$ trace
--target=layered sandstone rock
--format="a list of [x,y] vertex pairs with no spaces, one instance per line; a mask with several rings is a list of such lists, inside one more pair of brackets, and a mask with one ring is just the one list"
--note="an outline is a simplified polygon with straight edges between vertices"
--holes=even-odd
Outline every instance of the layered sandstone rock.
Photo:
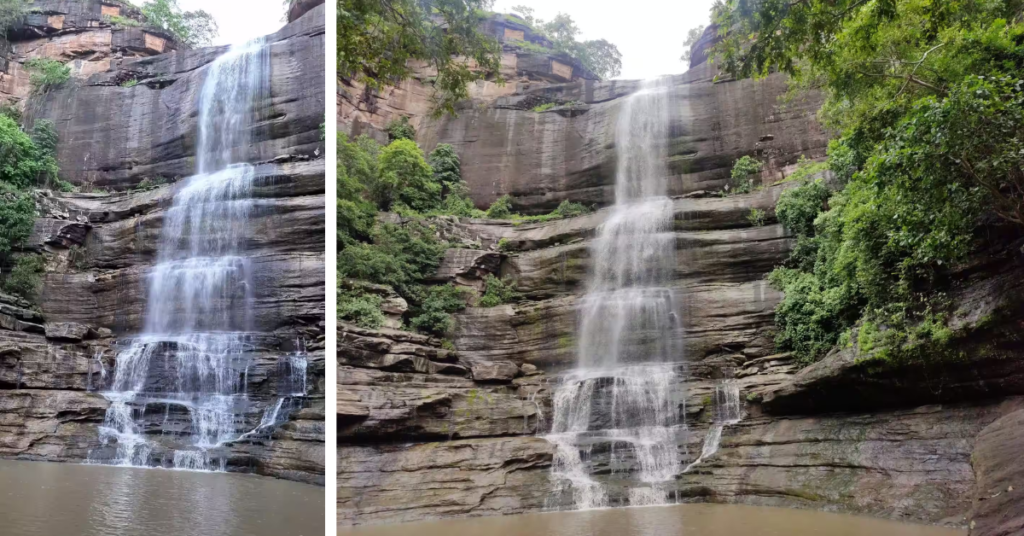
[[[46,119],[53,121],[59,134],[58,156],[63,178],[77,185],[108,189],[128,189],[147,179],[151,182],[171,182],[194,172],[199,93],[206,73],[203,68],[226,50],[220,47],[181,52],[119,62],[114,68],[36,98],[28,111],[27,120]],[[252,126],[255,143],[238,156],[240,160],[257,163],[270,161],[281,157],[322,156],[324,148],[320,138],[320,126],[323,122],[324,24],[324,8],[322,4],[276,33],[266,37],[270,66],[270,91],[263,101],[257,104],[262,120]],[[124,81],[137,81],[135,86],[123,87]]]
[[59,61],[70,67],[72,78],[81,79],[108,70],[122,60],[162,54],[185,48],[164,30],[148,26],[140,10],[131,4],[120,0],[36,0],[22,23],[8,32],[0,76],[0,100],[21,105],[30,97],[32,90],[29,73],[24,64],[31,59],[44,58]]

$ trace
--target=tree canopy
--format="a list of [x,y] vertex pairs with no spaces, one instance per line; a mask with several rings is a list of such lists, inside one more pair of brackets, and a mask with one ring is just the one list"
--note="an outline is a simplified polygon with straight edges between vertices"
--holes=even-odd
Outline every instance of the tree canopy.
[[[985,245],[999,247],[1000,236],[1018,236],[1024,221],[1024,6],[1023,0],[719,0],[712,13],[722,38],[712,51],[724,72],[735,77],[765,76],[773,72],[789,73],[795,90],[814,88],[825,94],[820,118],[836,136],[829,146],[829,166],[835,178],[834,192],[812,180],[782,195],[776,214],[799,240],[790,260],[770,275],[771,282],[786,293],[777,311],[778,344],[808,362],[819,358],[858,328],[861,348],[879,348],[867,340],[885,340],[887,356],[907,355],[907,348],[944,342],[951,332],[943,324],[949,305],[944,296],[957,267]],[[1010,232],[981,232],[1002,227]]]
[[183,11],[178,4],[178,0],[147,0],[141,7],[143,14],[147,20],[148,24],[166,31],[173,35],[179,42],[194,48],[211,45],[219,30],[216,22],[210,14],[203,10]]
[[410,59],[428,62],[436,71],[435,114],[454,113],[456,103],[468,97],[467,83],[497,72],[500,66],[500,47],[496,39],[483,35],[479,30],[478,11],[489,7],[492,0],[338,0],[338,72],[341,77],[354,79],[374,89],[395,84],[411,76]]
[[534,16],[534,9],[520,5],[512,8],[512,12],[516,14],[538,33],[550,39],[556,51],[561,52],[578,60],[586,68],[602,79],[613,78],[621,73],[621,54],[617,46],[604,39],[579,41],[580,30],[569,14],[559,13],[552,19],[546,22]]

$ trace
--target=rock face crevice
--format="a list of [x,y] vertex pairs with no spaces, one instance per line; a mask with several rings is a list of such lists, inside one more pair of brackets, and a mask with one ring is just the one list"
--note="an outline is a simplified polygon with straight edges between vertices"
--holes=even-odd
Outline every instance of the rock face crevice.
[[[0,294],[0,457],[46,461],[82,462],[103,452],[98,428],[110,403],[98,392],[108,387],[118,352],[144,325],[148,278],[154,268],[163,222],[184,177],[194,174],[198,93],[211,62],[226,49],[211,48],[140,57],[114,56],[106,67],[72,79],[64,87],[30,98],[25,105],[25,120],[50,119],[56,126],[61,177],[80,187],[81,193],[37,192],[36,200],[40,215],[26,249],[45,255],[46,263],[38,303],[32,304]],[[269,92],[258,106],[261,120],[253,126],[252,143],[239,157],[255,165],[251,238],[244,246],[253,265],[254,297],[250,365],[244,376],[245,392],[255,403],[243,417],[247,426],[258,429],[266,403],[294,392],[280,381],[284,362],[299,351],[306,357],[308,397],[278,426],[229,445],[228,469],[324,485],[325,310],[325,163],[320,135],[324,106],[324,6],[314,5],[280,31],[266,38],[271,67]],[[153,406],[142,417],[146,434],[174,434],[189,425],[188,416]],[[55,47],[71,36],[85,40],[110,31],[107,26],[43,33]],[[92,21],[94,1],[59,1],[59,5]]]
[[[956,304],[954,351],[922,363],[884,363],[842,348],[808,369],[774,346],[774,309],[782,297],[763,276],[787,258],[796,241],[774,219],[774,208],[799,158],[821,159],[828,135],[814,119],[821,97],[811,94],[782,105],[787,81],[777,74],[758,81],[713,81],[715,71],[705,63],[671,80],[669,166],[676,259],[670,286],[684,299],[682,346],[687,366],[678,373],[679,408],[689,427],[676,438],[681,463],[697,461],[708,440],[719,391],[726,379],[739,391],[742,420],[723,427],[717,450],[666,485],[670,500],[742,503],[835,511],[962,527],[975,523],[975,534],[1013,534],[1019,520],[1005,508],[1018,502],[1010,488],[1021,449],[1011,432],[1024,402],[1018,329],[1023,318],[1019,254],[965,274],[951,297]],[[590,244],[610,211],[604,207],[589,215],[537,224],[451,218],[435,222],[443,235],[472,246],[473,254],[452,249],[437,278],[473,287],[472,281],[453,279],[485,251],[501,257],[493,271],[515,278],[522,301],[491,308],[470,307],[456,316],[452,350],[440,354],[440,342],[387,330],[374,332],[343,325],[339,337],[339,522],[343,525],[398,522],[454,516],[508,514],[570,507],[572,499],[551,475],[555,446],[542,438],[551,428],[553,390],[560,374],[576,365],[577,307],[592,267]],[[481,207],[508,193],[520,212],[545,213],[566,199],[605,207],[613,201],[614,127],[624,97],[638,88],[637,82],[579,82],[515,87],[515,93],[475,99],[457,118],[419,118],[418,142],[428,151],[439,142],[455,146],[473,199]],[[628,504],[628,494],[613,474],[638,462],[596,445],[590,453],[591,475],[605,487],[611,505]],[[719,196],[736,158],[753,154],[767,164],[752,194]],[[576,113],[533,112],[523,104],[536,98],[584,102]],[[766,224],[754,227],[749,216],[754,208],[765,212]],[[400,99],[379,104],[400,109],[410,94],[394,90]],[[342,108],[342,123],[356,116]]]

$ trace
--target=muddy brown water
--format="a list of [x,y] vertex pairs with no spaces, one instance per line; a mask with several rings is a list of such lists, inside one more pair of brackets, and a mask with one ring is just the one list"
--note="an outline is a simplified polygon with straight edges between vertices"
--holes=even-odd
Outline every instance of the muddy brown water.
[[661,507],[627,508],[449,520],[389,525],[366,526],[353,528],[339,527],[338,536],[652,536],[964,536],[967,531],[896,522],[870,518],[802,510],[734,505],[693,504]]
[[321,487],[250,475],[45,463],[0,461],[0,535],[20,536],[322,536],[325,532],[325,490]]

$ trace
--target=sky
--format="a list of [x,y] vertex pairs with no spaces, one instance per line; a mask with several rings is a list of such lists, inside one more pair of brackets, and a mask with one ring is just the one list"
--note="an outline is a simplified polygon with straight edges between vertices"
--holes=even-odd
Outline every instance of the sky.
[[581,0],[496,0],[494,11],[510,13],[513,6],[522,5],[534,8],[536,17],[547,20],[561,12],[571,15],[581,31],[581,40],[604,38],[617,46],[622,54],[622,68],[621,79],[642,79],[685,72],[688,66],[679,59],[683,51],[682,43],[689,29],[709,23],[712,0]]
[[[276,32],[285,24],[284,16],[286,11],[283,0],[179,0],[178,4],[184,11],[205,10],[213,16],[219,26],[219,35],[212,44],[221,45],[243,43],[251,39]],[[142,4],[142,0],[135,0],[135,4]]]

